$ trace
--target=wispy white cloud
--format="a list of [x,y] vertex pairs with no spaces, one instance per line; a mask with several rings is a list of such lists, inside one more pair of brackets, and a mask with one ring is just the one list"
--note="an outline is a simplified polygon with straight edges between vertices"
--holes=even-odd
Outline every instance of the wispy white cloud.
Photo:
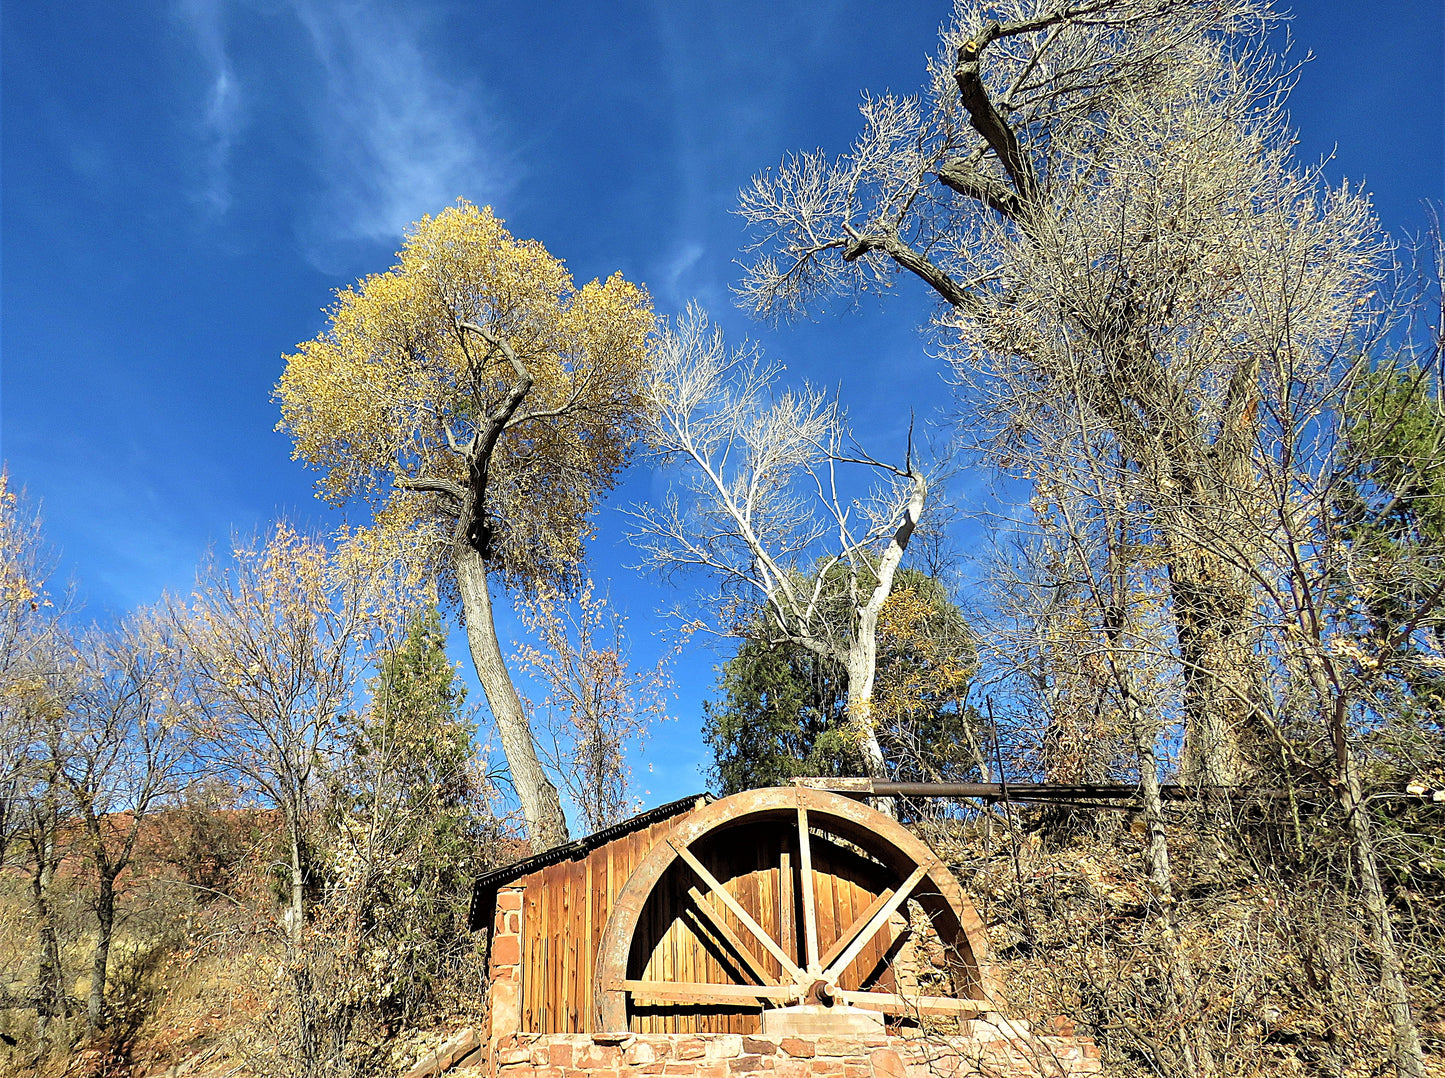
[[294,8],[312,43],[324,81],[313,115],[313,134],[321,184],[301,232],[307,244],[323,248],[355,241],[395,241],[409,223],[426,213],[435,213],[459,197],[494,202],[515,183],[515,164],[504,150],[497,126],[486,114],[484,90],[471,79],[444,76],[426,53],[424,9],[369,0],[342,4],[324,0],[293,0]]
[[[247,152],[272,153],[309,164],[307,180],[298,179],[295,194],[296,231],[310,261],[329,269],[338,249],[357,242],[395,242],[408,224],[463,197],[479,202],[497,201],[516,183],[516,166],[487,107],[485,90],[472,78],[445,71],[429,28],[430,5],[396,0],[292,0],[261,15],[243,0],[173,0],[175,13],[192,40],[204,66],[203,100],[198,102],[205,174],[196,197],[213,215],[223,215],[233,202],[231,178],[243,133],[248,139]],[[313,60],[286,72],[262,70],[239,54],[232,39],[239,21],[247,18],[249,34],[289,34]],[[268,108],[283,108],[301,123],[271,124],[262,120]],[[307,140],[301,147],[251,142],[294,134]]]
[[226,46],[226,0],[175,0],[173,11],[190,33],[205,69],[206,90],[202,104],[199,128],[203,144],[201,184],[195,194],[197,199],[214,217],[224,214],[231,204],[230,166],[233,149],[244,119],[240,84]]

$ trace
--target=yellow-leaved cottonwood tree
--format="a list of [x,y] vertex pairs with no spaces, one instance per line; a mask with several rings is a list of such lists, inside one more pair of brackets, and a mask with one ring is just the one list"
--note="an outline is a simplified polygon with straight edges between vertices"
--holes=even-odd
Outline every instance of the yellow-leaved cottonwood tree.
[[360,499],[373,505],[375,537],[427,567],[460,603],[474,664],[497,726],[535,849],[566,841],[567,832],[558,794],[539,763],[529,722],[504,663],[495,630],[490,586],[493,578],[526,592],[541,586],[567,587],[576,582],[591,509],[630,458],[645,402],[639,390],[654,322],[648,293],[619,275],[576,288],[565,266],[536,241],[515,240],[490,210],[462,202],[414,224],[393,268],[338,291],[327,330],[290,355],[276,394],[298,458],[323,471],[319,494],[334,505]]

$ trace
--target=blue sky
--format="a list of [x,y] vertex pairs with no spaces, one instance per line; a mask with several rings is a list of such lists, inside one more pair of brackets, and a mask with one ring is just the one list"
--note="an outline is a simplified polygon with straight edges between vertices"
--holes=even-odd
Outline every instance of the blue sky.
[[[798,377],[838,385],[863,441],[882,457],[901,447],[910,407],[924,411],[947,398],[938,368],[923,355],[917,330],[928,297],[906,287],[889,308],[768,331],[731,307],[742,224],[732,212],[740,186],[792,149],[843,150],[856,131],[859,91],[916,89],[947,6],[915,2],[513,3],[418,0],[180,0],[133,4],[79,0],[61,6],[9,0],[0,5],[0,454],[45,514],[48,535],[89,614],[102,617],[189,587],[206,549],[283,516],[319,529],[342,522],[311,497],[312,475],[293,462],[270,396],[286,351],[320,331],[332,288],[388,266],[407,223],[460,197],[493,205],[516,235],[540,239],[582,281],[617,270],[648,285],[663,315],[697,297],[734,336],[755,335]],[[1423,199],[1442,199],[1442,11],[1427,0],[1385,0],[1375,4],[1302,3],[1290,27],[1297,55],[1314,52],[1290,101],[1304,160],[1334,153],[1331,176],[1366,182],[1387,227],[1399,237],[1424,227]],[[656,611],[681,597],[633,571],[619,507],[654,492],[658,478],[638,468],[599,518],[592,572],[630,614],[636,659],[648,663],[658,650]],[[659,731],[637,775],[650,805],[701,789],[700,702],[710,691],[717,654],[693,650],[679,662],[678,721]],[[904,372],[907,395],[875,392],[874,372]]]

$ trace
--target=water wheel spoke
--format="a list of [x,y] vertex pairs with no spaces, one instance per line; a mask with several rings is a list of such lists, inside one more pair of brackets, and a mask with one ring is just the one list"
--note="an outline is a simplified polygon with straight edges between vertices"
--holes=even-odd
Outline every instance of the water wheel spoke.
[[895,892],[891,889],[885,889],[845,932],[841,934],[820,960],[820,965],[825,969],[829,967],[852,941],[859,935],[892,897]]
[[762,985],[777,984],[776,980],[769,976],[752,950],[737,935],[696,887],[691,887],[688,893],[698,911],[702,914],[713,931],[732,949],[745,965],[757,984]]
[[857,934],[843,951],[824,971],[824,976],[830,980],[836,980],[868,943],[887,922],[889,918],[904,902],[927,873],[927,865],[919,865],[896,891],[876,910],[861,931]]
[[805,962],[809,972],[816,973],[822,968],[819,962],[819,945],[815,904],[814,885],[807,809],[800,804],[797,809],[799,838],[799,870],[804,921],[805,949]]
[[674,850],[693,870],[709,889],[780,964],[786,975],[796,981],[803,980],[803,974],[796,964],[775,941],[719,882],[686,846],[672,843],[669,839],[669,844]]

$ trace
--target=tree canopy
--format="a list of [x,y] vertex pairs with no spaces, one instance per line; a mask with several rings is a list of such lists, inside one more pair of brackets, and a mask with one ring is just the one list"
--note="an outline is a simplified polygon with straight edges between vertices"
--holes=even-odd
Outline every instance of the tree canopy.
[[534,843],[546,846],[567,839],[558,793],[538,762],[530,727],[496,638],[487,576],[495,571],[508,585],[530,590],[545,584],[565,589],[577,582],[592,508],[628,461],[647,405],[641,387],[653,321],[648,293],[617,275],[576,288],[563,263],[536,241],[515,240],[488,208],[462,202],[413,226],[393,268],[338,291],[327,330],[291,354],[276,393],[282,408],[280,427],[295,437],[295,456],[323,472],[318,492],[334,505],[361,499],[376,513],[373,534],[382,550],[399,551],[461,604],[473,658],[498,729]]

